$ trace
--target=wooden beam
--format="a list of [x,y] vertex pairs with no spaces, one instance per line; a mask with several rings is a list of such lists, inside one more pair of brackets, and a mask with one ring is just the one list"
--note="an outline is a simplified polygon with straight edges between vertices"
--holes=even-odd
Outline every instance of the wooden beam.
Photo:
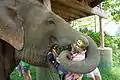
[[102,17],[106,18],[106,15],[101,12],[101,11],[96,9],[92,9],[92,8],[86,5],[86,6],[74,1],[75,0],[67,0],[69,1],[63,0],[55,0],[62,4],[77,10],[79,10],[83,12],[85,12],[91,15],[95,14]]
[[68,14],[61,12],[57,11],[54,13],[59,14],[59,16],[63,18],[70,19],[70,20],[75,18],[76,17],[71,17],[71,15],[66,15]]
[[51,11],[51,0],[43,0],[43,4]]
[[[82,12],[83,11],[76,10],[72,8],[66,6],[58,3],[56,2],[52,2],[52,9],[55,9],[54,8],[59,10],[65,12],[76,15],[80,17],[86,17],[87,16],[86,13]],[[54,11],[55,10],[53,10],[53,11]]]
[[74,18],[80,18],[80,16],[73,14],[69,13],[66,11],[62,11],[58,9],[53,8],[53,12],[54,11],[59,14],[65,15],[71,18],[71,17]]
[[89,0],[74,0],[75,5],[77,3],[78,3],[82,5],[87,5],[88,6],[90,1],[92,0],[88,1]]
[[73,17],[77,17],[78,18],[82,16],[77,14],[76,14],[70,11],[69,10],[69,9],[65,7],[55,6],[56,7],[52,7],[54,12],[58,12],[60,15],[60,13]]
[[94,14],[99,16],[103,18],[107,18],[107,15],[102,12],[98,7],[95,7],[91,9],[91,12]]
[[75,1],[76,0],[67,0],[69,1],[61,0],[55,0],[62,4],[72,8],[75,9],[85,12],[91,14],[90,9],[87,5],[87,7],[84,5]]

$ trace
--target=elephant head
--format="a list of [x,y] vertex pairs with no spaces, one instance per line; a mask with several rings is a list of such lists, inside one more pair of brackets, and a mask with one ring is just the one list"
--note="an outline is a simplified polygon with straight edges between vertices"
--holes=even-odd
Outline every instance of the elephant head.
[[0,5],[0,10],[3,12],[0,12],[0,38],[12,45],[15,49],[15,51],[16,57],[29,63],[37,66],[46,67],[48,64],[46,57],[47,54],[45,52],[47,48],[48,50],[50,45],[51,46],[49,42],[51,37],[54,37],[56,41],[56,44],[61,45],[67,45],[72,43],[78,40],[79,39],[83,41],[87,47],[87,58],[83,61],[78,62],[76,61],[71,61],[65,56],[70,52],[65,51],[61,52],[60,59],[60,64],[64,66],[67,69],[73,72],[82,73],[90,72],[91,71],[96,68],[96,67],[99,63],[99,53],[97,49],[97,47],[94,41],[89,37],[88,36],[76,31],[72,29],[69,24],[60,17],[53,12],[44,7],[42,4],[37,1],[36,2],[32,2],[25,0],[17,0],[16,5],[12,6]]

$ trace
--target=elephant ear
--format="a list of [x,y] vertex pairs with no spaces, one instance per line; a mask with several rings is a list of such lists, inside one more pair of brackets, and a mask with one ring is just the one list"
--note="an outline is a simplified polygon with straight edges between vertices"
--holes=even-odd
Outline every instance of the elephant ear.
[[16,8],[10,7],[0,7],[0,39],[1,39],[7,42],[12,45],[12,46],[18,50],[21,50],[23,48],[24,40],[24,33],[22,24],[22,20],[18,15],[15,9]]

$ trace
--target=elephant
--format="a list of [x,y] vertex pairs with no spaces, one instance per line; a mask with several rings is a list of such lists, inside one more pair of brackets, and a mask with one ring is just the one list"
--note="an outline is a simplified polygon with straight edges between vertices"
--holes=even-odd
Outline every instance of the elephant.
[[59,57],[60,61],[60,65],[61,65],[66,69],[73,72],[80,73],[87,73],[93,70],[98,66],[100,57],[99,50],[98,52],[97,46],[93,40],[88,36],[87,35],[82,33],[75,30],[63,19],[59,16],[53,12],[49,10],[42,4],[38,1],[26,0],[18,0],[14,1],[10,0],[0,0],[0,76],[1,80],[10,80],[9,75],[18,64],[21,60],[27,62],[32,65],[37,66],[49,68],[48,59],[47,61],[46,55],[47,57],[46,51],[49,50],[52,45],[55,44],[62,46],[63,45],[67,45],[77,41],[78,40],[82,40],[86,46],[87,48],[87,57],[85,60],[81,61],[71,61],[65,56],[70,52],[68,51],[63,51],[61,52]]

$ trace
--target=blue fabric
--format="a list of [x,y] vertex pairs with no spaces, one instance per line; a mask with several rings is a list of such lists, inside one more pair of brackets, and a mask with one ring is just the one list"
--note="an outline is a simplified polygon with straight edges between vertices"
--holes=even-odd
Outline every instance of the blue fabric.
[[47,56],[48,59],[53,65],[56,61],[56,59],[55,59],[53,54],[51,53],[50,52]]
[[24,66],[21,68],[25,71],[28,71],[30,68],[30,66]]
[[64,70],[64,67],[60,65],[56,68],[61,71],[65,74],[69,73],[68,72],[65,68]]
[[54,57],[54,56],[52,53],[48,54],[47,59],[48,57],[48,59],[51,63],[52,64],[56,67],[55,68],[61,71],[65,74],[69,73],[68,72],[65,68],[64,70],[64,67],[59,64]]

